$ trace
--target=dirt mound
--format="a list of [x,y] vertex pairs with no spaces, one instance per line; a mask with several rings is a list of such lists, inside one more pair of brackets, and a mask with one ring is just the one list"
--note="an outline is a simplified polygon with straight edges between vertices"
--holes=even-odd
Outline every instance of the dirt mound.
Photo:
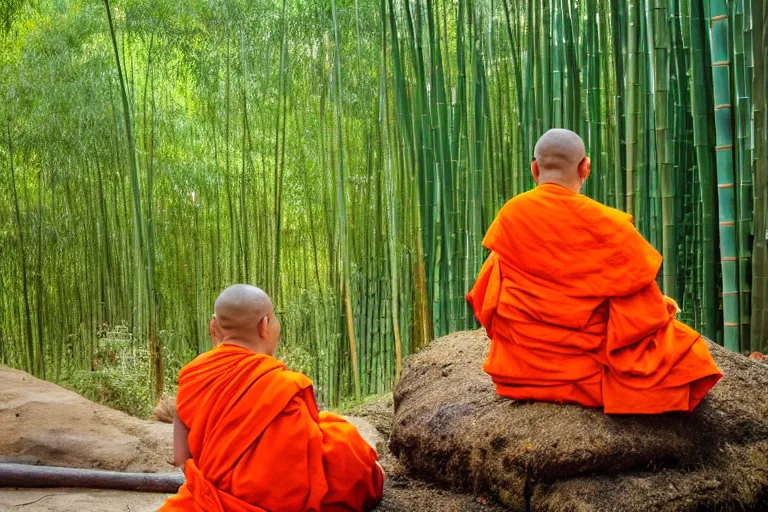
[[89,468],[133,472],[156,472],[173,471],[172,458],[172,426],[160,423],[150,423],[92,402],[75,393],[48,382],[37,379],[24,372],[0,366],[0,424],[2,428],[0,439],[0,462],[16,462],[78,468]]
[[515,510],[644,510],[757,509],[768,501],[768,373],[765,366],[711,344],[709,348],[725,376],[694,413],[653,416],[605,416],[601,411],[568,405],[517,402],[497,397],[490,378],[481,369],[490,344],[483,331],[456,333],[433,342],[427,349],[410,358],[394,394],[395,418],[389,446],[413,477],[477,494],[490,493]]

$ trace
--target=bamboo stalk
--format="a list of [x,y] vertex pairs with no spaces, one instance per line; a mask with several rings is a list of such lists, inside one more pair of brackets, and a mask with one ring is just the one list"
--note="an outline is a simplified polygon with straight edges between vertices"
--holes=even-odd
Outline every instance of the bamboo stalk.
[[141,194],[130,110],[128,100],[112,18],[109,0],[104,0],[114,52],[118,77],[120,86],[128,149],[129,165],[133,202],[134,226],[137,254],[144,256],[144,273],[140,271],[141,266],[137,265],[137,274],[146,280],[144,288],[149,304],[148,325],[148,342],[151,359],[151,374],[150,385],[155,399],[162,395],[164,385],[162,367],[162,352],[156,336],[156,313],[152,273],[152,266],[150,252],[154,246],[150,238],[149,245],[145,247],[145,229],[142,220]]
[[332,0],[332,8],[334,43],[334,87],[336,95],[336,115],[338,154],[336,173],[336,205],[339,219],[338,224],[341,249],[341,293],[344,307],[352,370],[352,375],[355,399],[359,399],[361,394],[353,311],[350,293],[350,279],[347,258],[349,252],[347,237],[346,209],[343,176],[344,156],[342,129],[343,111],[341,89],[341,62],[339,44],[339,34],[336,13],[336,2]]
[[662,246],[663,266],[663,292],[674,299],[678,297],[677,286],[677,235],[676,226],[677,218],[675,204],[676,196],[671,156],[671,149],[669,129],[667,124],[668,113],[670,69],[669,54],[670,47],[668,22],[668,0],[653,0],[653,9],[650,17],[653,36],[652,56],[653,60],[654,102],[654,114],[656,137],[656,147],[658,158],[658,171],[661,188],[661,203],[663,238]]
[[754,245],[752,257],[752,285],[754,293],[752,304],[751,346],[750,350],[768,353],[768,272],[768,252],[767,248],[768,234],[768,160],[768,118],[766,106],[766,91],[768,87],[768,75],[765,70],[768,65],[768,9],[761,0],[751,0],[751,11],[753,27],[753,40],[754,60],[752,80],[753,104],[752,118],[754,140],[753,164],[755,182],[754,191]]
[[731,111],[730,57],[728,42],[728,32],[729,20],[725,0],[710,0],[711,65],[713,84],[716,134],[717,176],[719,211],[720,252],[722,269],[724,325],[724,344],[729,350],[738,351],[740,322],[739,305],[737,235],[735,223],[734,172],[733,145]]

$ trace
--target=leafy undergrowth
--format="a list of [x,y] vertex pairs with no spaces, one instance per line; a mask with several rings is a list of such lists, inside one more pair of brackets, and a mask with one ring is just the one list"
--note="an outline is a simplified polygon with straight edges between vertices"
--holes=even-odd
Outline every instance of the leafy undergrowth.
[[342,401],[339,406],[335,407],[334,411],[340,414],[351,415],[360,415],[358,413],[366,410],[372,406],[378,406],[383,401],[387,401],[392,399],[392,392],[385,393],[367,396],[358,400],[351,398]]
[[[70,370],[58,380],[57,384],[72,390],[93,401],[141,418],[149,418],[155,405],[152,395],[152,388],[150,380],[150,366],[149,351],[145,342],[134,337],[126,326],[120,325],[105,331],[96,344],[91,370]],[[175,350],[163,350],[164,376],[164,395],[175,396],[178,374],[183,365],[197,355],[193,350],[179,351],[180,344],[171,332],[160,332],[160,343],[167,347],[173,345]],[[310,354],[300,346],[280,345],[279,356],[291,369],[307,373],[312,366]]]
[[[125,326],[118,326],[108,331],[99,339],[90,370],[75,370],[58,383],[93,401],[141,418],[148,418],[154,406],[150,376],[149,351],[145,343],[134,338]],[[164,353],[164,384],[166,393],[175,394],[177,375],[184,361],[167,350]],[[189,354],[190,359],[195,354]]]

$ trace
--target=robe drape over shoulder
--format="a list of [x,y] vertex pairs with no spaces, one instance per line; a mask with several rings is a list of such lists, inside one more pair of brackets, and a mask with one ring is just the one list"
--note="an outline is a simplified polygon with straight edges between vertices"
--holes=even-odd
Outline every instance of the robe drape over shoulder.
[[177,414],[189,430],[188,441],[192,458],[185,465],[186,482],[175,496],[168,499],[160,511],[252,512],[345,511],[368,510],[381,500],[384,476],[377,462],[378,456],[352,425],[337,415],[318,412],[310,379],[301,374],[289,371],[277,359],[233,345],[224,344],[199,356],[184,367],[180,373],[177,398]]
[[605,413],[659,413],[669,411],[692,411],[722,376],[699,333],[674,319],[679,309],[673,300],[663,296],[655,280],[662,261],[660,254],[635,230],[630,216],[555,184],[545,184],[508,201],[488,230],[482,244],[491,251],[467,299],[491,339],[491,348],[483,369],[493,378],[498,394],[512,399],[549,401],[604,408]]

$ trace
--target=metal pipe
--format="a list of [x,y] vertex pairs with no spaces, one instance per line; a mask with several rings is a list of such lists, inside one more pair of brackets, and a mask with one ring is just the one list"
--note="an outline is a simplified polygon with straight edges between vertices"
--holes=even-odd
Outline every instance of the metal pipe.
[[0,463],[0,487],[44,488],[61,487],[70,487],[165,493],[176,493],[185,480],[183,473],[126,473],[122,472],[45,466],[11,463]]

